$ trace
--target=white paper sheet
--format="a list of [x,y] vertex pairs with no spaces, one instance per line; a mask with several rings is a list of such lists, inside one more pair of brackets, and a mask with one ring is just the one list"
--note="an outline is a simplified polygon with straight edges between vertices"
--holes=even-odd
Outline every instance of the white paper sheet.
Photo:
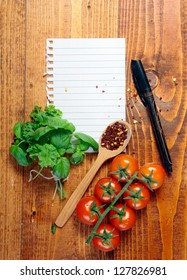
[[63,117],[72,122],[75,126],[77,131],[88,134],[98,141],[103,130],[113,121],[121,119],[125,119],[125,56],[125,38],[72,39],[47,39],[47,95],[49,102],[51,102],[59,109],[63,112]]

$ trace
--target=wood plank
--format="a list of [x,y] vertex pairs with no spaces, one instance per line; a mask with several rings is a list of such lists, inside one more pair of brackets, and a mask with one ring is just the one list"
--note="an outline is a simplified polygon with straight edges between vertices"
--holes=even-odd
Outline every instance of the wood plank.
[[[44,107],[46,101],[45,88],[45,79],[41,76],[45,68],[45,42],[46,38],[55,37],[60,37],[64,38],[69,37],[88,37],[92,34],[96,37],[117,37],[118,15],[118,1],[106,1],[104,5],[102,0],[99,4],[96,0],[89,8],[87,1],[28,1],[27,6],[27,16],[26,63],[27,67],[26,72],[26,87],[27,91],[26,100],[26,119],[35,104],[39,104]],[[50,228],[64,204],[59,202],[57,198],[52,206],[51,200],[53,188],[52,184],[40,178],[33,182],[28,184],[27,179],[29,175],[29,169],[25,173],[25,178],[24,183],[25,187],[23,204],[24,206],[23,218],[24,224],[23,228],[22,259],[29,259],[88,259],[101,258],[102,254],[91,248],[85,246],[85,238],[88,234],[89,228],[79,224],[75,216],[69,221],[63,232],[59,230],[54,236],[51,235]],[[88,156],[85,161],[81,166],[72,167],[70,176],[66,185],[67,193],[68,197],[81,180],[93,162],[94,158]],[[101,21],[102,29],[98,28],[98,19],[100,19],[107,9],[109,15]],[[36,213],[33,218],[32,212],[32,208],[36,209]],[[105,173],[104,167],[100,175]]]
[[[186,59],[184,45],[185,37],[181,41],[181,31],[183,35],[187,26],[180,24],[184,19],[186,15],[186,5],[184,1],[174,3],[170,6],[170,1],[163,1],[163,6],[155,1],[150,2],[138,1],[134,1],[132,6],[129,1],[125,2],[121,0],[120,9],[120,36],[123,36],[126,30],[127,44],[127,65],[130,66],[130,59],[141,59],[146,69],[153,70],[159,78],[159,84],[154,91],[156,101],[160,114],[161,120],[173,162],[173,171],[172,175],[167,177],[166,181],[163,187],[156,192],[156,196],[153,196],[151,203],[141,219],[146,220],[142,223],[138,222],[132,233],[136,236],[136,240],[133,238],[131,242],[136,246],[136,250],[130,247],[122,253],[122,258],[143,259],[185,259],[187,250],[186,243],[186,185],[183,180],[187,179],[186,175],[183,170],[186,163],[186,158],[185,154],[186,148],[186,99],[185,95],[186,79],[185,75]],[[130,70],[127,70],[127,77],[128,99],[129,101],[127,113],[129,122],[134,126],[133,134],[135,139],[133,144],[129,148],[134,150],[141,164],[151,161],[160,161],[157,148],[152,131],[149,125],[149,119],[139,99],[134,96],[135,92],[131,76]],[[124,16],[129,8],[131,9],[131,16]],[[179,223],[178,217],[185,217],[183,222]],[[134,125],[134,120],[139,121]],[[138,231],[141,226],[141,232]]]
[[10,0],[11,1],[0,1],[0,7],[1,13],[0,22],[0,30],[1,38],[0,42],[1,56],[0,70],[1,74],[1,97],[0,114],[1,118],[0,127],[0,142],[1,144],[0,149],[1,153],[0,162],[1,169],[0,184],[0,198],[1,202],[0,215],[0,259],[20,259],[21,239],[22,211],[22,187],[23,189],[22,169],[17,164],[9,152],[9,148],[13,140],[13,125],[19,120],[24,118],[24,105],[25,83],[24,77],[25,69],[25,1],[22,0],[18,2]]
[[[45,56],[46,44],[46,39],[53,37],[68,37],[70,33],[70,19],[71,5],[70,1],[39,1],[27,1],[27,9],[26,13],[27,19],[26,42],[26,107],[25,111],[27,119],[35,104],[44,108],[46,104],[46,77],[44,77],[46,62]],[[56,207],[53,207],[52,202],[52,197],[54,189],[54,182],[49,182],[39,177],[36,181],[29,183],[28,182],[30,168],[25,170],[24,184],[25,188],[23,203],[24,207],[23,215],[24,227],[23,225],[22,248],[22,259],[41,259],[52,258],[52,253],[54,252],[48,251],[51,246],[46,246],[46,242],[50,244],[51,233],[50,229],[53,215],[56,213]],[[36,165],[31,167],[37,169]],[[55,241],[52,238],[52,243]]]

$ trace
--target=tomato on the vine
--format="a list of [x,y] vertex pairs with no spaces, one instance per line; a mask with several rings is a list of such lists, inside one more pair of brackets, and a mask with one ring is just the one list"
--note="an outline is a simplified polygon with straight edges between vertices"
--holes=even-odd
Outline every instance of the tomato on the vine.
[[112,202],[116,195],[120,192],[122,188],[120,183],[115,179],[111,177],[105,177],[107,178],[102,178],[98,180],[95,186],[94,190],[94,194],[101,202],[108,203]]
[[104,211],[103,207],[101,203],[98,199],[93,196],[86,196],[82,198],[81,198],[76,207],[76,213],[79,220],[85,224],[90,225],[95,225],[98,219],[99,215],[99,212],[101,215]]
[[118,155],[113,159],[111,163],[110,172],[111,176],[121,182],[126,182],[130,175],[131,177],[137,170],[138,172],[138,162],[133,156],[123,153],[119,155]]
[[163,185],[165,179],[166,173],[162,165],[155,163],[148,163],[140,167],[138,175],[138,177],[142,178],[145,183],[146,183],[149,188],[153,190],[157,189]]
[[136,210],[139,210],[145,208],[150,200],[150,192],[146,185],[140,182],[134,182],[128,187],[127,191],[124,192],[123,197],[125,199],[125,203],[132,208]]
[[119,203],[118,205],[117,203],[109,213],[109,219],[111,224],[117,229],[121,231],[124,231],[129,229],[133,227],[136,221],[136,214],[134,210],[125,204]]
[[120,236],[118,231],[116,228],[109,224],[106,224],[102,223],[98,228],[94,237],[93,238],[93,243],[96,248],[103,251],[108,252],[114,250],[119,245],[120,241]]

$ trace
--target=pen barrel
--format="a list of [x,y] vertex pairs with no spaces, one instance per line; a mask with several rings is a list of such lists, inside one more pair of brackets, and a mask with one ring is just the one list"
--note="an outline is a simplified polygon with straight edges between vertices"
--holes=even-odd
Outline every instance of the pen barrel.
[[158,111],[155,104],[154,99],[152,95],[146,97],[146,101],[152,125],[154,133],[158,148],[160,152],[161,157],[164,165],[168,173],[172,172],[172,164],[168,149],[165,139],[159,116]]

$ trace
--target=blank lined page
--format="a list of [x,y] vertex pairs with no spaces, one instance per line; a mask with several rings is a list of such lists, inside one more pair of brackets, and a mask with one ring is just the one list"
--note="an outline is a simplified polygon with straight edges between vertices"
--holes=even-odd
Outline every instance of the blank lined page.
[[48,101],[54,105],[63,112],[63,117],[72,122],[75,126],[77,131],[85,133],[98,140],[103,130],[112,122],[121,119],[125,119],[125,38],[98,39],[47,39],[47,93]]

